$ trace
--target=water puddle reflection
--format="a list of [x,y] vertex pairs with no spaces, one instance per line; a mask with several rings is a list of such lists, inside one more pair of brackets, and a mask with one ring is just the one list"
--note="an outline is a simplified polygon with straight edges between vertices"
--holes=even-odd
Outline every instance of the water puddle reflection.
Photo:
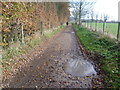
[[64,68],[66,73],[69,74],[74,75],[72,76],[77,76],[82,77],[89,76],[96,75],[96,72],[92,64],[89,62],[85,60],[71,60],[66,63]]

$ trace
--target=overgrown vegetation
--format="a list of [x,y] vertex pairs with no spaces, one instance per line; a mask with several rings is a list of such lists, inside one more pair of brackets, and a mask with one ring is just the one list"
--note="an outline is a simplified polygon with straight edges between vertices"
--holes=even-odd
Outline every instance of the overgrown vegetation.
[[[1,34],[0,48],[1,46],[2,48],[2,56],[2,60],[0,60],[1,63],[4,70],[5,71],[6,71],[10,70],[11,64],[15,64],[17,61],[13,58],[17,57],[16,59],[20,60],[19,59],[18,55],[19,56],[26,53],[30,50],[36,47],[36,45],[40,44],[41,41],[42,43],[45,39],[50,37],[60,30],[63,26],[56,30],[53,29],[56,28],[62,25],[69,20],[69,17],[70,13],[68,7],[68,3],[47,2],[36,2],[38,3],[32,2],[1,2],[2,8],[2,12],[0,18],[2,18],[1,25],[2,23],[2,27],[0,32]],[[58,7],[59,5],[59,9]]]
[[54,30],[48,30],[50,31],[47,30],[42,37],[42,35],[35,36],[37,37],[32,37],[32,38],[29,42],[25,42],[27,43],[20,45],[22,44],[18,42],[13,44],[11,47],[7,48],[2,50],[2,60],[0,64],[2,64],[3,68],[3,71],[6,71],[3,73],[7,73],[10,69],[12,64],[15,65],[13,64],[17,63],[18,60],[22,60],[23,59],[19,59],[19,56],[27,53],[32,49],[34,48],[42,42],[49,38],[65,27],[65,25],[63,25]]
[[91,53],[97,53],[97,59],[101,65],[101,67],[104,71],[106,73],[106,77],[104,79],[105,84],[106,82],[105,87],[110,88],[119,88],[120,86],[120,43],[116,43],[115,41],[110,39],[106,37],[102,37],[98,34],[96,32],[92,32],[84,28],[77,25],[74,25],[74,27],[76,30],[77,35],[79,38],[79,39],[86,49]]
[[55,3],[49,2],[34,3],[30,2],[2,2],[2,13],[0,17],[2,17],[2,31],[1,29],[2,37],[2,41],[0,42],[0,45],[3,45],[2,43],[4,43],[4,48],[6,46],[10,47],[9,46],[13,41],[15,42],[19,41],[23,43],[24,41],[24,36],[25,38],[28,34],[29,36],[31,35],[35,33],[33,32],[40,31],[41,33],[42,34],[45,29],[51,29],[57,27],[61,25],[61,23],[63,24],[69,20],[69,17],[70,13],[68,7],[68,3],[59,3],[53,2]]

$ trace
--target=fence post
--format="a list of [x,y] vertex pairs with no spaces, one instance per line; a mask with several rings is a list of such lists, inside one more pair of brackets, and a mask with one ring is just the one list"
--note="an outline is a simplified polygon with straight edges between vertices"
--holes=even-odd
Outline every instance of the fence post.
[[97,21],[96,19],[95,26],[95,31],[97,31]]
[[86,28],[88,25],[87,20],[85,22],[86,24]]
[[105,20],[103,23],[103,33],[104,35],[105,27]]
[[120,38],[120,0],[118,3],[118,26],[117,39],[119,42]]
[[40,21],[40,29],[41,35],[44,35],[43,28],[43,23],[44,22]]
[[22,38],[22,44],[24,44],[24,33],[23,28],[24,30],[23,26],[24,26],[22,22],[22,29],[21,27],[22,31],[21,32],[22,36],[21,34]]
[[89,27],[89,23],[87,19],[87,29]]
[[90,20],[90,28],[92,31],[92,20]]
[[118,30],[117,35],[117,39],[119,42],[120,34],[120,22],[118,22]]

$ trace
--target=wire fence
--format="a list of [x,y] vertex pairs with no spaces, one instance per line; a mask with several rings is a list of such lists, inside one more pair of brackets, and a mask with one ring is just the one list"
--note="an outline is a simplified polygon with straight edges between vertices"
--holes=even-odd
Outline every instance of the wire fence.
[[82,25],[89,29],[93,31],[95,31],[108,36],[112,38],[114,38],[118,40],[119,42],[120,40],[120,22],[114,22],[116,23],[112,22],[105,22],[107,23],[101,22],[94,22],[91,21],[87,22],[83,22]]

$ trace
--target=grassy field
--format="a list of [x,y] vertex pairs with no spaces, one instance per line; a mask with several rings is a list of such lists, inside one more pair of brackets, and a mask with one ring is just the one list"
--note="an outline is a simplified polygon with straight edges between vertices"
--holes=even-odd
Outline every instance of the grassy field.
[[[116,23],[106,23],[105,26],[105,32],[109,33],[110,34],[111,34],[116,37],[117,35],[118,28],[118,24]],[[103,23],[97,23],[97,30],[102,30],[103,32]],[[94,30],[95,28],[95,23],[89,23],[89,25],[91,25]]]
[[99,63],[101,68],[105,73],[106,75],[104,79],[105,87],[106,88],[119,88],[120,86],[120,69],[119,71],[120,67],[118,66],[120,66],[119,62],[120,52],[120,43],[116,44],[115,41],[106,37],[100,37],[98,33],[94,32],[91,31],[81,27],[77,25],[74,25],[74,27],[76,31],[78,37],[80,41],[84,46],[88,52],[92,54],[92,53],[95,54],[95,55],[97,59],[94,60],[97,60]]

